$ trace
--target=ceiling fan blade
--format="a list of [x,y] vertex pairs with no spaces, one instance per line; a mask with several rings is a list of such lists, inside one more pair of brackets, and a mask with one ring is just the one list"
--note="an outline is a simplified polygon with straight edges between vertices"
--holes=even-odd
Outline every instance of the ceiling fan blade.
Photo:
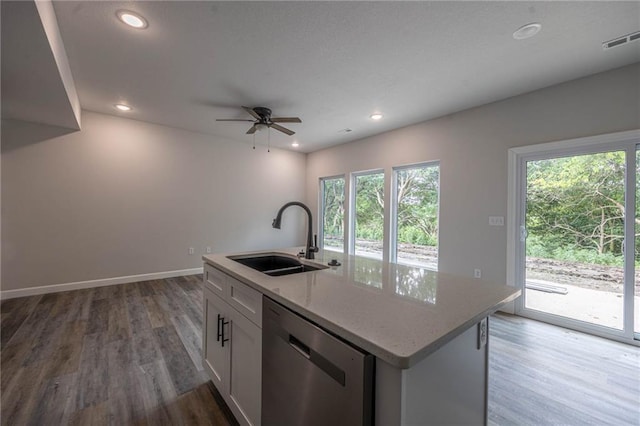
[[216,121],[228,121],[245,122],[254,122],[254,120],[246,119],[216,119]]
[[269,126],[269,127],[273,128],[290,136],[294,134],[295,134],[295,132],[279,125],[274,123]]
[[244,106],[242,106],[243,109],[256,119],[259,120],[261,119],[260,115],[257,114],[252,108]]
[[276,118],[271,118],[271,121],[274,122],[293,123],[301,123],[302,121],[300,118],[296,117],[278,117]]
[[255,123],[246,133],[247,134],[253,134],[257,131],[258,127]]

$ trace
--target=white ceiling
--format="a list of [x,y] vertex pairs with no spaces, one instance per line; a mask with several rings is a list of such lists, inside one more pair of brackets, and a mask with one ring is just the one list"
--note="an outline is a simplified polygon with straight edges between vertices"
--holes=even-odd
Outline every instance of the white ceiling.
[[[135,108],[127,117],[252,143],[252,136],[245,134],[251,123],[215,122],[215,118],[249,118],[240,105],[271,107],[275,116],[300,116],[302,124],[284,124],[297,133],[291,137],[271,131],[271,145],[289,149],[293,139],[300,142],[300,151],[309,152],[527,92],[547,86],[640,61],[640,41],[603,51],[601,42],[640,30],[640,2],[345,2],[158,2],[54,1],[55,11],[83,109],[118,115],[112,104],[125,101]],[[141,13],[150,23],[146,30],[134,30],[117,21],[116,10],[127,9]],[[517,41],[511,37],[515,29],[529,22],[542,22],[542,31],[532,39]],[[374,123],[368,116],[377,111],[384,113],[384,119]],[[256,143],[266,144],[267,133],[257,133]]]

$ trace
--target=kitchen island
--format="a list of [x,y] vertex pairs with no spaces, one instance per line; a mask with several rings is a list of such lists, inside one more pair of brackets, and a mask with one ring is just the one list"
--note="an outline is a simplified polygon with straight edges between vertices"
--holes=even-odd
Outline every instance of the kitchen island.
[[[375,356],[374,422],[379,425],[399,424],[486,423],[488,355],[488,316],[519,295],[520,291],[511,287],[368,258],[321,250],[314,260],[299,259],[302,263],[325,266],[334,258],[341,266],[283,276],[269,276],[228,258],[239,254],[205,255],[205,290],[226,298],[237,321],[249,320],[252,332],[228,333],[254,337],[245,341],[245,350],[252,344],[257,352],[262,313],[260,297],[264,295],[338,337]],[[225,385],[207,357],[208,343],[220,334],[220,315],[218,313],[215,333],[204,331],[203,364],[217,387],[233,387],[233,379],[227,380]],[[234,414],[241,413],[241,423],[260,424],[260,404],[245,395],[249,408],[238,407]],[[233,315],[222,315],[222,338],[224,342],[225,325],[234,320]],[[260,383],[259,362],[250,375]],[[298,250],[271,250],[292,256]],[[228,393],[233,404],[244,397]],[[207,311],[207,295],[205,291],[205,316]]]

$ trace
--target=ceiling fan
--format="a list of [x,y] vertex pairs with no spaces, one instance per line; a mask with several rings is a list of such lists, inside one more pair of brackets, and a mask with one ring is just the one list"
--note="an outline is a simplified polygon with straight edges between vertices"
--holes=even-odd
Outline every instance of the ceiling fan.
[[302,123],[301,119],[297,117],[271,117],[271,109],[264,107],[253,107],[253,108],[242,106],[242,108],[252,116],[256,120],[244,119],[218,119],[215,121],[232,121],[251,122],[255,124],[245,133],[249,134],[253,134],[262,128],[272,128],[290,136],[296,133],[295,132],[276,123]]

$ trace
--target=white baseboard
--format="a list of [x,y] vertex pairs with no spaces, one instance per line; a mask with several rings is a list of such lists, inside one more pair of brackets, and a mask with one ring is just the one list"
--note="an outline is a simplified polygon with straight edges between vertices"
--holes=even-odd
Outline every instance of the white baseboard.
[[20,297],[44,294],[74,290],[99,287],[111,285],[122,284],[149,280],[169,278],[188,275],[201,274],[203,271],[203,267],[189,269],[143,274],[102,279],[76,282],[42,286],[32,287],[21,289],[0,291],[0,300],[12,299]]

